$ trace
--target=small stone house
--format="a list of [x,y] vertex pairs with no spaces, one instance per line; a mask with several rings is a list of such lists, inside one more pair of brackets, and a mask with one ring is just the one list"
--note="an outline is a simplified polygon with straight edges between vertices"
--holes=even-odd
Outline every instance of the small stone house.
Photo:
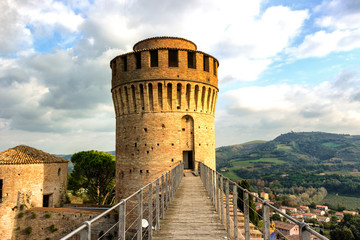
[[299,233],[299,229],[298,225],[293,224],[284,222],[276,221],[274,221],[276,230],[277,230],[282,233],[282,234],[286,236],[289,235],[298,235]]
[[0,153],[0,239],[11,239],[13,234],[15,223],[15,219],[19,218],[20,211],[28,209],[32,207],[61,207],[65,200],[68,161],[28,146],[21,145],[7,150]]

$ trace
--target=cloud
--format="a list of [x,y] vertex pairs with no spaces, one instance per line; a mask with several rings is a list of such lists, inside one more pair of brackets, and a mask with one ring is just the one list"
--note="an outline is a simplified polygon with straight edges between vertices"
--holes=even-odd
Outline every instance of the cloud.
[[360,48],[360,44],[358,40],[360,37],[360,4],[358,1],[348,0],[325,0],[314,9],[314,15],[317,16],[314,20],[314,25],[321,29],[305,36],[303,42],[297,46],[290,47],[287,52],[291,55],[296,58],[323,57],[334,52],[342,52]]
[[216,128],[222,131],[217,133],[217,139],[224,143],[229,144],[237,142],[241,139],[244,141],[260,138],[270,139],[281,133],[287,132],[292,130],[297,131],[323,131],[341,133],[347,133],[360,132],[359,121],[360,123],[360,105],[359,99],[360,76],[359,72],[352,72],[344,70],[330,82],[326,82],[313,86],[307,86],[283,84],[278,84],[259,87],[248,87],[232,90],[225,93],[223,100],[227,106],[219,115],[217,112],[216,124]]

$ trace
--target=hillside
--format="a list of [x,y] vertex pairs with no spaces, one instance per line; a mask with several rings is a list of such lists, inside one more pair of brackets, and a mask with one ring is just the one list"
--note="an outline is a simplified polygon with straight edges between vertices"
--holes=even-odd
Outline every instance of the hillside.
[[317,189],[324,187],[330,193],[354,196],[359,196],[360,190],[360,136],[340,134],[335,134],[319,132],[290,132],[279,136],[273,140],[267,142],[257,141],[231,146],[221,147],[216,150],[217,162],[217,166],[218,170],[231,179],[249,179],[255,187],[262,188],[270,188],[275,193],[283,193],[292,192],[301,186],[303,188],[313,188]]

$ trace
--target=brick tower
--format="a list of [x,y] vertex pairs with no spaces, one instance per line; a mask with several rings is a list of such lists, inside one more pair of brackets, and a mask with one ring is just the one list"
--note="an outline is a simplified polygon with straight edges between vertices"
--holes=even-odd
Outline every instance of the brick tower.
[[214,117],[218,88],[217,70],[219,63],[217,59],[203,52],[197,51],[197,46],[192,42],[183,38],[169,37],[155,37],[140,41],[134,45],[132,52],[117,56],[109,63],[112,70],[112,94],[116,116],[116,171],[117,199],[125,197],[180,162],[184,162],[185,169],[197,169],[197,162],[203,162],[215,170],[215,144]]

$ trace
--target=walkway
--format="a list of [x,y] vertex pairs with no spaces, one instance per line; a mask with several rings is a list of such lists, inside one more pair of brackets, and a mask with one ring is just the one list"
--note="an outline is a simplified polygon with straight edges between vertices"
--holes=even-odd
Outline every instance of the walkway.
[[175,195],[168,209],[165,213],[165,219],[160,221],[160,231],[153,232],[153,239],[158,240],[177,239],[186,240],[195,239],[199,240],[226,239],[226,231],[223,225],[222,225],[213,205],[208,197],[200,178],[194,176],[190,173],[184,173],[186,174],[183,178]]

